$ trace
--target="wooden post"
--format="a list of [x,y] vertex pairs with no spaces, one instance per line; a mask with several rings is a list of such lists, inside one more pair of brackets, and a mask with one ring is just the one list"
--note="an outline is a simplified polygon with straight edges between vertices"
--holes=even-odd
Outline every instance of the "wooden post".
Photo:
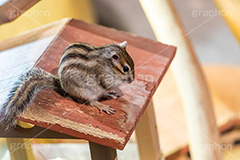
[[91,153],[91,156],[92,160],[117,160],[117,156],[116,149],[115,149],[108,147],[92,142],[89,141],[89,145]]
[[0,25],[5,23],[10,22],[16,19],[17,18],[27,10],[41,0],[7,0],[2,3],[4,4],[0,3]]
[[162,160],[164,159],[161,152],[159,142],[157,128],[155,117],[153,104],[151,100],[146,110],[140,120],[136,128],[136,134],[138,146],[138,149],[140,157],[141,160]]
[[10,154],[11,160],[35,160],[34,155],[32,151],[32,146],[31,141],[21,138],[8,138],[6,139],[8,147]]
[[[167,0],[140,0],[142,6],[148,18],[154,32],[158,40],[165,43],[177,46],[177,51],[176,56],[171,66],[182,100],[186,117],[189,140],[190,152],[191,156],[193,160],[221,160],[222,158],[221,151],[219,146],[220,142],[218,129],[216,125],[215,118],[211,101],[206,83],[199,64],[191,45],[189,40],[186,35],[171,1]],[[212,148],[210,150],[205,148]],[[173,123],[168,125],[174,125]]]

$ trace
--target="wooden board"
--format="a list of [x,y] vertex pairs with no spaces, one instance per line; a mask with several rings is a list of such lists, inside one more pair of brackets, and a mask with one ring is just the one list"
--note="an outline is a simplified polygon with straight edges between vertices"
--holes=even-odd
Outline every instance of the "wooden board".
[[[55,38],[49,43],[48,38],[38,38],[37,43],[44,46],[39,47],[44,50],[42,55],[36,54],[33,55],[28,51],[24,57],[35,57],[28,62],[34,63],[34,67],[38,67],[56,75],[59,61],[63,50],[71,43],[79,41],[89,43],[93,45],[101,46],[111,43],[118,43],[124,41],[128,41],[128,45],[127,49],[135,63],[136,80],[131,84],[125,84],[120,86],[117,91],[123,94],[118,100],[108,100],[102,103],[111,105],[116,110],[115,114],[110,116],[104,113],[100,115],[98,109],[90,106],[78,104],[70,100],[66,99],[52,90],[46,90],[39,92],[31,108],[22,115],[19,119],[49,129],[72,136],[85,139],[103,145],[118,149],[123,149],[129,139],[146,107],[168,68],[175,54],[176,48],[171,46],[166,45],[147,39],[112,29],[87,23],[77,20],[71,19],[67,19],[65,24],[63,23],[62,27],[56,26],[58,30],[57,34],[53,34]],[[9,58],[4,61],[11,61],[11,57],[18,56],[15,54],[23,54],[23,52],[18,53],[9,53]],[[15,69],[16,65],[12,64],[12,70],[7,70],[15,76],[17,71]],[[37,47],[28,42],[29,49],[34,51]],[[0,52],[0,56],[3,52],[6,54],[10,51],[19,47],[15,46],[13,48]],[[32,36],[36,36],[51,32],[46,30],[41,33],[37,33]],[[30,32],[21,37],[23,40],[29,34],[34,34]],[[5,93],[9,88],[5,83]],[[11,78],[7,81],[13,81],[17,78]],[[20,62],[22,56],[18,55]],[[4,67],[9,66],[5,62]],[[47,43],[50,45],[42,45]],[[5,46],[0,46],[0,49]],[[22,68],[21,70],[26,70]]]

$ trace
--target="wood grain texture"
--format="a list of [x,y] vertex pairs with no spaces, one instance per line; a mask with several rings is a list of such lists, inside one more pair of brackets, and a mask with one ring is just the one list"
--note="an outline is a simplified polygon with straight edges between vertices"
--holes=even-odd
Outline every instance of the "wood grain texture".
[[39,67],[46,71],[56,75],[59,61],[63,50],[71,43],[78,41],[89,43],[93,45],[101,46],[111,43],[118,43],[125,40],[128,41],[128,45],[127,49],[135,63],[136,80],[131,84],[125,84],[116,89],[117,92],[122,92],[123,96],[116,100],[107,100],[102,103],[110,105],[116,110],[116,114],[109,116],[104,113],[100,115],[97,108],[76,103],[63,97],[52,90],[46,90],[39,92],[31,108],[22,115],[19,119],[26,122],[32,123],[38,126],[46,128],[75,137],[81,138],[110,147],[119,149],[123,149],[135,128],[136,124],[146,108],[149,101],[168,68],[175,54],[176,48],[147,39],[131,35],[131,34],[100,26],[87,23],[73,19],[67,22],[60,31],[50,43],[47,40],[43,38],[41,44],[49,43],[48,47],[43,52],[40,58],[35,62],[34,67]]

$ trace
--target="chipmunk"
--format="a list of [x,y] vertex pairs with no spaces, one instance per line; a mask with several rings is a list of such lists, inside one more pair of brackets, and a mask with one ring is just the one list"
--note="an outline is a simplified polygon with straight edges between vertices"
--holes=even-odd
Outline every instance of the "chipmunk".
[[16,125],[17,116],[21,114],[30,105],[38,91],[48,88],[51,88],[57,90],[61,90],[68,94],[71,97],[86,101],[91,106],[93,106],[99,109],[100,113],[103,111],[110,115],[110,114],[114,114],[115,110],[108,105],[103,104],[99,102],[99,98],[107,96],[116,99],[120,96],[111,90],[124,82],[131,83],[134,79],[134,62],[126,50],[127,42],[125,41],[119,44],[111,44],[101,47],[93,46],[89,44],[80,42],[72,44],[65,49],[60,60],[58,71],[58,76],[52,75],[38,68],[32,69],[22,76],[17,83],[15,88],[10,92],[8,100],[3,104],[2,111],[2,117],[0,121],[5,127],[8,130]]

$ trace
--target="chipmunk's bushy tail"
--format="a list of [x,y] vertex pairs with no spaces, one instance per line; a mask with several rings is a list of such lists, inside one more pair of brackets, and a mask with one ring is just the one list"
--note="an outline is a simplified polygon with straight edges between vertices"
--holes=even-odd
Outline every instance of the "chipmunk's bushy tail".
[[37,92],[43,89],[49,88],[53,88],[53,89],[59,86],[59,81],[57,78],[50,74],[40,69],[36,68],[30,70],[25,74],[21,76],[21,77],[9,94],[7,101],[3,104],[0,115],[0,121],[1,125],[3,125],[6,131],[7,131],[16,125],[17,116],[25,110],[33,100]]

